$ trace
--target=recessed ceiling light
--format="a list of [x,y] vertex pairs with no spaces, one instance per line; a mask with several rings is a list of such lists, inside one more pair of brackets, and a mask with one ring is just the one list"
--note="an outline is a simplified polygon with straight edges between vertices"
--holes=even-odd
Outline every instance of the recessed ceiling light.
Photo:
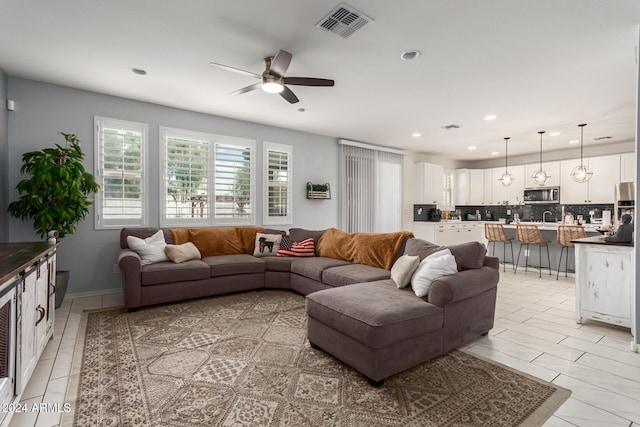
[[556,136],[560,135],[560,132],[554,131],[556,132],[553,132],[549,133],[549,136]]
[[579,140],[571,140],[570,139],[569,144],[575,144],[579,143]]
[[499,155],[499,152],[495,151],[493,152],[491,152],[492,157],[493,156],[495,156]]
[[136,68],[132,68],[131,70],[134,74],[141,75],[146,75],[147,73],[144,69]]
[[306,109],[304,108],[298,108],[297,111],[303,113],[301,112],[306,112]]
[[419,50],[409,50],[404,52],[401,55],[401,59],[406,61],[415,59],[422,54]]
[[496,115],[490,114],[491,115],[486,115],[484,118],[484,120],[489,121],[495,120],[497,117]]
[[470,146],[469,145],[468,150],[474,150],[478,147],[474,146]]
[[412,134],[413,135],[411,136],[416,138],[421,136],[421,133],[417,132],[415,132]]

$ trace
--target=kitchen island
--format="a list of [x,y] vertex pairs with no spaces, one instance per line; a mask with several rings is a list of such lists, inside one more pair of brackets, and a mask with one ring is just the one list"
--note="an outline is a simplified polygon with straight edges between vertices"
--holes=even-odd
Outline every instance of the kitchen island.
[[635,299],[635,256],[633,243],[605,242],[603,235],[573,240],[576,248],[576,320],[580,325],[586,319],[592,319],[633,329],[631,333],[635,335],[634,327]]

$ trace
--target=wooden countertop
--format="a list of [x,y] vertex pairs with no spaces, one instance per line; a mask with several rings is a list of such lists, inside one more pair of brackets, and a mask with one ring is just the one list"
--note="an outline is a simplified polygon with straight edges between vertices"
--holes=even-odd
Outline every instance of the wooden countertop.
[[54,245],[50,245],[46,242],[17,242],[13,243],[0,243],[0,283],[4,283],[5,281],[9,280],[35,263],[40,258],[46,254],[53,251],[59,244]]
[[632,247],[635,245],[632,243],[608,242],[604,241],[604,236],[594,236],[578,239],[572,240],[573,243],[584,244],[606,245],[613,246],[623,246]]

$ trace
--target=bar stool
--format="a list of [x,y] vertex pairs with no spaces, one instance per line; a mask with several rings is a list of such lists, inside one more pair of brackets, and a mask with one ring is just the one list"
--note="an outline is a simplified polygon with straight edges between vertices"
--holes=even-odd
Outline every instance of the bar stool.
[[[517,224],[517,238],[521,243],[514,273],[516,273],[522,248],[525,244],[527,247],[527,252],[529,249],[529,245],[537,245],[539,248],[539,277],[541,277],[542,266],[541,255],[541,250],[542,246],[546,246],[548,258],[549,273],[551,276],[549,249],[548,244],[552,242],[544,240],[539,229],[536,225],[526,224]],[[528,255],[527,257],[525,267],[526,272],[528,268]]]
[[515,270],[514,257],[513,252],[512,241],[515,238],[508,238],[502,225],[503,224],[493,224],[485,223],[485,237],[488,241],[488,245],[493,242],[493,247],[492,256],[496,255],[495,254],[495,249],[496,243],[501,242],[503,243],[503,271],[506,271],[506,244],[508,243],[511,248],[511,263],[514,270]]
[[571,242],[572,240],[587,237],[585,229],[581,226],[560,225],[558,227],[557,236],[558,244],[561,245],[561,252],[558,266],[557,277],[557,281],[559,278],[559,273],[563,254],[565,247],[567,250],[567,254],[565,262],[565,277],[567,277],[569,254],[569,248],[575,247],[575,244]]

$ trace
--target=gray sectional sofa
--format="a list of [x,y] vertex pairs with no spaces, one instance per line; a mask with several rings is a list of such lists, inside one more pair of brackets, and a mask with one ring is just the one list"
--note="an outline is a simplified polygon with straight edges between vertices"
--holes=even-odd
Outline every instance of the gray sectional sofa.
[[[486,256],[486,250],[481,243],[468,243],[449,247],[457,263],[458,273],[439,278],[433,284],[427,297],[418,298],[410,287],[398,289],[392,280],[388,269],[355,263],[342,259],[320,256],[304,258],[267,256],[261,257],[245,254],[210,256],[177,264],[170,262],[142,265],[139,255],[127,247],[127,236],[148,237],[160,230],[152,228],[126,228],[121,231],[119,265],[123,279],[126,309],[134,309],[150,305],[240,291],[268,288],[293,290],[306,296],[308,323],[308,338],[312,346],[321,348],[364,374],[372,384],[379,385],[386,378],[467,343],[490,330],[493,326],[499,272],[498,258]],[[421,260],[441,248],[423,240],[408,238],[396,255],[418,255]],[[290,229],[291,240],[300,241],[312,236],[317,241],[322,238],[322,231]],[[163,230],[167,244],[174,242],[170,230]]]

